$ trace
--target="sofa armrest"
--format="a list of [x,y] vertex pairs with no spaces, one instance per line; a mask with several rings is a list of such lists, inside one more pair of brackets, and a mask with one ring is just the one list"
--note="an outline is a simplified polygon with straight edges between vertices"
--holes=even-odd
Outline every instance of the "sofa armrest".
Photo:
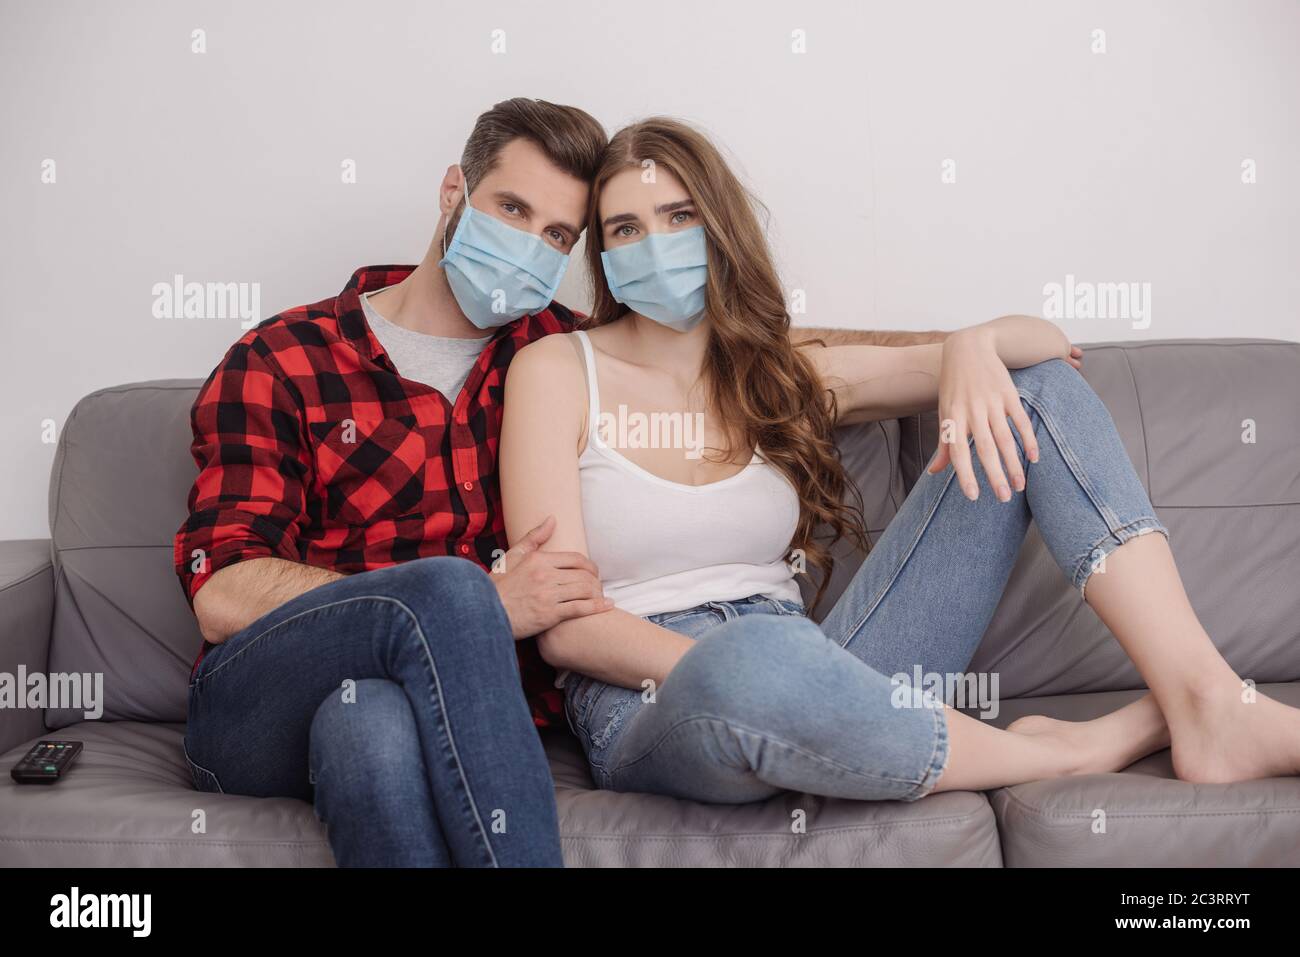
[[[54,575],[51,557],[51,546],[48,540],[0,540],[0,674],[6,682],[16,681],[20,665],[29,674],[47,670],[54,601]],[[0,708],[0,753],[46,732],[43,709],[12,706],[13,702],[6,701]],[[14,687],[15,694],[25,695],[25,686]]]

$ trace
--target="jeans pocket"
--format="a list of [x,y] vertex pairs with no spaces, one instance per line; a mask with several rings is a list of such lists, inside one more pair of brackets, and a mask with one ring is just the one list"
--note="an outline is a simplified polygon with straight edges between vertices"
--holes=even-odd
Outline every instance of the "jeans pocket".
[[196,790],[211,793],[224,793],[217,776],[211,771],[194,762],[191,758],[188,749],[188,742],[183,740],[183,750],[185,759],[190,771],[193,784]]
[[579,740],[584,746],[584,751],[587,744],[583,722],[583,718],[585,714],[585,699],[579,695],[586,678],[580,678],[575,675],[566,681],[564,689],[565,698],[563,710],[569,729]]
[[565,705],[565,711],[570,720],[571,728],[576,724],[580,725],[584,722],[589,706],[590,689],[594,683],[594,679],[576,672],[571,672],[564,683]]
[[585,723],[591,736],[593,753],[608,748],[621,728],[626,718],[640,699],[642,691],[604,684],[596,695],[588,712]]
[[647,616],[647,620],[662,627],[671,627],[672,624],[680,622],[693,616],[711,615],[712,611],[707,608],[698,607],[675,612],[664,613]]
[[709,629],[727,621],[727,616],[722,607],[722,603],[711,603],[683,610],[653,614],[645,617],[647,621],[691,638],[696,638]]
[[807,617],[807,611],[801,603],[788,600],[764,597],[763,601],[767,603],[773,609],[774,613],[788,616]]

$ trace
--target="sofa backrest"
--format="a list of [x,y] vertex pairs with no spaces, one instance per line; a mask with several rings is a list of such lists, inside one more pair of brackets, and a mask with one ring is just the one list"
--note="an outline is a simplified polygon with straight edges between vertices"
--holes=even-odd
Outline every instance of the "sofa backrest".
[[[1106,405],[1161,521],[1169,528],[1171,545],[1195,610],[1226,659],[1242,676],[1260,682],[1300,681],[1300,343],[1221,339],[1096,344],[1085,347],[1084,375]],[[1032,525],[1010,581],[969,670],[999,675],[999,694],[1004,698],[1142,688],[1143,682],[1119,644],[1064,578]],[[937,414],[902,421],[901,482],[909,490],[937,443]],[[829,593],[834,597],[861,557],[847,555]]]
[[[49,664],[50,672],[103,672],[106,719],[185,721],[189,670],[202,641],[173,569],[172,538],[186,516],[186,499],[196,471],[190,452],[190,409],[201,383],[196,380],[170,380],[119,386],[91,393],[78,403],[65,423],[52,469],[49,502],[56,591]],[[45,715],[51,730],[82,720],[82,712],[52,710]]]
[[[1223,340],[1092,346],[1087,351],[1085,375],[1109,407],[1131,456],[1165,524],[1197,610],[1232,665],[1258,682],[1300,679],[1300,344]],[[184,721],[189,669],[201,641],[172,568],[172,538],[185,516],[187,493],[194,477],[189,416],[198,380],[147,382],[101,390],[80,400],[64,427],[51,477],[50,522],[56,572],[56,603],[49,664],[51,672],[103,672],[106,719]],[[1140,679],[1112,637],[1068,585],[1032,530],[972,669],[998,672],[1003,697],[1141,687]],[[934,448],[937,427],[934,414],[843,429],[839,437],[843,458],[863,496],[872,537],[887,525]],[[841,592],[862,558],[843,544],[824,608]],[[47,711],[51,729],[81,720],[80,712]],[[1255,423],[1254,444],[1241,441],[1247,418]]]
[[[1247,340],[1169,340],[1089,346],[1084,362],[1085,376],[1106,404],[1160,519],[1170,530],[1170,543],[1195,611],[1225,658],[1245,678],[1265,683],[1300,680],[1300,343]],[[970,669],[998,673],[1002,697],[1141,688],[1144,684],[1115,639],[1064,580],[1032,526],[1010,582]]]
[[[173,569],[173,536],[185,518],[187,497],[197,470],[189,451],[191,440],[190,410],[202,380],[169,380],[124,385],[97,391],[79,401],[64,426],[52,470],[49,502],[56,594],[49,671],[104,673],[104,719],[180,722],[186,720],[188,676],[202,639]],[[845,457],[868,485],[870,527],[884,528],[902,497],[898,422],[888,421],[853,430]],[[53,730],[81,721],[83,711],[48,709],[46,724]],[[840,570],[850,576],[856,561]]]

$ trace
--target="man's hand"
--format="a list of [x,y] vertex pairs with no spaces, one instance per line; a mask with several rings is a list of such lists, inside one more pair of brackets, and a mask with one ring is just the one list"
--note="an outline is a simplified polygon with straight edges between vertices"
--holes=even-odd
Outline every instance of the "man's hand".
[[516,639],[528,638],[541,633],[566,620],[613,610],[614,602],[604,596],[596,567],[586,556],[576,552],[546,552],[540,548],[551,537],[556,525],[554,516],[548,516],[542,523],[529,532],[495,564],[492,576]]

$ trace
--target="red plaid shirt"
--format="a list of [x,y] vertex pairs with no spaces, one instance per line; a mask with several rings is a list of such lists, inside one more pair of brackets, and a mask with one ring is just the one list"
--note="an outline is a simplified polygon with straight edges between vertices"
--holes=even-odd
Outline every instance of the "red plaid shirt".
[[[252,558],[275,557],[351,574],[423,557],[454,554],[490,568],[495,554],[507,548],[497,474],[504,380],[508,364],[519,349],[544,335],[572,330],[574,315],[559,304],[501,327],[482,351],[454,405],[430,386],[401,378],[365,321],[359,295],[402,281],[414,267],[380,266],[358,269],[339,296],[283,312],[251,330],[232,347],[202,387],[192,410],[193,454],[200,471],[188,499],[189,515],[173,542],[175,565],[188,601],[219,568]],[[547,726],[562,715],[562,698],[532,639],[516,642],[523,683],[536,725]],[[204,643],[194,669],[211,645]]]

